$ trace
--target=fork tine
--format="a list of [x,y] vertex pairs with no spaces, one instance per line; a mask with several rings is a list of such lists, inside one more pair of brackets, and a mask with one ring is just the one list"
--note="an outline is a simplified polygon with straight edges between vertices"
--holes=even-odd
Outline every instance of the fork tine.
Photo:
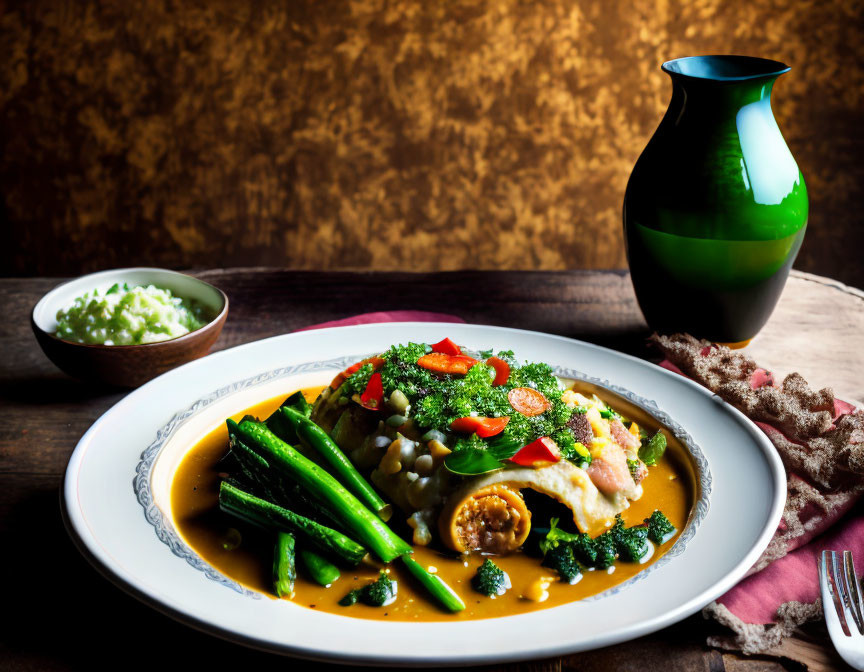
[[849,601],[848,606],[860,634],[864,636],[864,605],[862,602],[861,592],[857,577],[855,570],[853,558],[851,551],[843,551],[844,578],[849,596]]
[[[835,551],[822,551],[820,571],[820,584],[825,617],[829,632],[833,629],[838,629],[847,637],[851,635],[846,623],[844,611],[839,599],[835,578],[837,575],[835,566],[837,561]],[[834,609],[827,608],[829,603],[833,604]]]

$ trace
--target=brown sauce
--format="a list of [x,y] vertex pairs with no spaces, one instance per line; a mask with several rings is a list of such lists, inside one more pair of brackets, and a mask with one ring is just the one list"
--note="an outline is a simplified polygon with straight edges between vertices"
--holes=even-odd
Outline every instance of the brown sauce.
[[[293,601],[308,608],[357,617],[404,621],[448,621],[486,618],[524,613],[572,602],[604,591],[627,580],[654,562],[675,543],[677,536],[657,549],[646,564],[618,562],[612,574],[602,570],[584,572],[582,581],[572,586],[557,581],[555,572],[542,567],[538,558],[519,553],[493,559],[510,576],[513,586],[504,596],[491,599],[474,592],[469,584],[483,557],[453,558],[426,547],[415,547],[414,558],[425,567],[433,567],[463,599],[467,609],[455,615],[439,608],[400,566],[391,566],[390,577],[398,580],[398,600],[387,607],[370,607],[360,604],[344,608],[337,603],[349,591],[377,579],[381,566],[371,564],[341,569],[342,577],[328,589],[304,578],[300,567]],[[227,431],[223,425],[211,432],[190,449],[178,468],[172,483],[171,494],[174,519],[178,532],[202,558],[225,575],[250,588],[275,598],[271,586],[272,536],[254,529],[220,512],[218,508],[219,460],[227,453]],[[683,446],[667,432],[668,448],[663,458],[643,482],[644,495],[621,515],[627,525],[638,524],[656,509],[662,510],[680,533],[685,527],[695,499],[693,466]],[[651,431],[659,428],[656,422],[635,406],[580,382],[574,389],[588,393],[596,392],[618,411]],[[237,420],[247,413],[262,418],[270,416],[288,393],[239,411],[232,417]],[[523,598],[542,577],[548,577],[548,598],[541,602]],[[322,388],[303,390],[309,401],[314,400]]]

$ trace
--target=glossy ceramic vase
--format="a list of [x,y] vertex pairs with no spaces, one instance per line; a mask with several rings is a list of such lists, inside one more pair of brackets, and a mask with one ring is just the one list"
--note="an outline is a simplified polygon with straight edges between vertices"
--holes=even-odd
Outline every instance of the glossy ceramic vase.
[[736,343],[749,341],[764,325],[775,307],[804,236],[808,215],[808,199],[803,177],[783,138],[772,113],[770,98],[774,80],[790,68],[776,61],[740,56],[706,56],[677,59],[663,64],[662,69],[672,77],[673,96],[664,118],[634,167],[625,192],[623,219],[628,259],[637,299],[650,327],[664,333],[685,332],[718,342]]

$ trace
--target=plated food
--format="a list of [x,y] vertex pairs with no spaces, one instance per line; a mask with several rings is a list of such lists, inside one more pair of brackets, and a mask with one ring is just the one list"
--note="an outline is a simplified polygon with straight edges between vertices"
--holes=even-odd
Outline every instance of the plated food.
[[[611,645],[654,631],[692,614],[736,583],[764,549],[777,526],[785,496],[785,473],[771,442],[742,415],[694,383],[647,362],[580,341],[540,333],[486,326],[405,322],[318,330],[280,336],[221,351],[183,366],[128,394],[94,424],[71,455],[64,482],[63,513],[71,536],[85,556],[109,579],[160,611],[203,631],[260,649],[316,659],[356,664],[429,666],[483,664],[554,656]],[[272,532],[258,532],[226,517],[221,536],[214,536],[220,475],[209,467],[208,445],[217,459],[227,451],[227,417],[241,424],[245,412],[266,421],[295,390],[306,390],[310,404],[335,375],[372,353],[382,353],[395,343],[436,343],[449,336],[456,343],[514,351],[522,361],[549,362],[555,375],[589,399],[595,394],[607,405],[652,434],[661,427],[669,442],[663,457],[642,482],[643,496],[621,513],[627,528],[639,524],[659,507],[679,531],[646,565],[618,561],[612,576],[582,564],[583,577],[575,586],[559,580],[558,573],[526,550],[488,558],[511,576],[512,589],[493,600],[464,587],[487,557],[474,553],[454,576],[440,560],[459,556],[434,540],[427,546],[412,546],[414,558],[426,572],[431,564],[466,604],[464,611],[449,612],[396,560],[384,567],[397,582],[397,601],[388,607],[340,606],[335,601],[379,578],[381,567],[362,563],[353,571],[334,562],[341,575],[329,589],[307,581],[304,566],[297,560],[293,600],[273,598],[272,565],[275,548]],[[684,475],[692,468],[693,500],[676,523],[673,502],[682,500],[659,484],[685,482],[669,479],[679,467]],[[520,576],[547,571],[549,597],[542,603],[520,598]],[[396,506],[387,526],[409,543],[414,533]],[[181,481],[208,491],[207,498],[178,497]],[[543,526],[525,487],[534,533]],[[403,606],[422,603],[426,614],[404,617]],[[140,638],[159,642],[156,621]],[[573,519],[569,508],[559,514],[559,527]],[[295,535],[295,558],[304,550],[299,535]],[[325,597],[335,602],[325,610],[315,600]],[[598,584],[611,578],[621,582],[608,588]],[[115,353],[127,348],[99,348]]]
[[597,594],[631,577],[664,555],[686,524],[695,500],[694,470],[678,440],[646,414],[621,399],[619,409],[610,405],[589,385],[559,379],[547,363],[519,362],[512,351],[471,351],[446,338],[436,343],[398,343],[341,371],[328,386],[297,391],[282,402],[266,402],[242,411],[195,446],[178,468],[171,490],[177,529],[206,560],[223,573],[256,590],[320,610],[361,617],[418,620],[489,617],[528,611]]

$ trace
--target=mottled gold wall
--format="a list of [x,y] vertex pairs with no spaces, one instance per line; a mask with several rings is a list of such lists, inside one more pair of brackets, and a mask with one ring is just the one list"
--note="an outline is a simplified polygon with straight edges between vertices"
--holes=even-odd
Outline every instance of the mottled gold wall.
[[0,183],[5,239],[0,255],[2,273],[73,273],[106,266],[152,263],[166,266],[283,265],[298,267],[403,269],[624,267],[619,208],[629,171],[665,110],[671,87],[658,65],[669,58],[704,53],[741,53],[777,58],[794,66],[775,88],[775,112],[804,173],[811,193],[811,224],[799,265],[864,285],[864,263],[849,248],[862,245],[864,41],[860,3],[755,0],[645,1],[437,2],[426,0],[331,2],[68,2],[32,0],[5,4],[0,25]]

